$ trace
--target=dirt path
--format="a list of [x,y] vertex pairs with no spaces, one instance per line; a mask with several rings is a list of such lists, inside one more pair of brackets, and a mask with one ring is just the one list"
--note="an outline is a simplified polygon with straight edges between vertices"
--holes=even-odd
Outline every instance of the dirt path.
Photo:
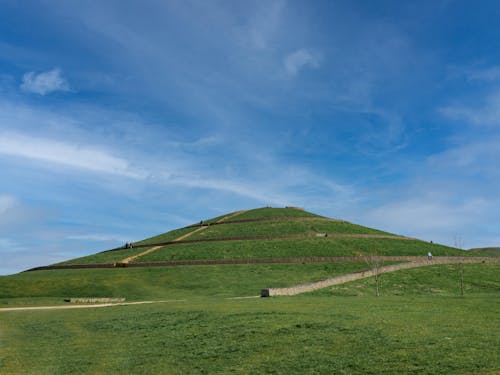
[[[155,251],[163,247],[165,245],[157,245],[139,254],[133,255],[135,256],[128,257],[117,263],[120,265],[127,264],[131,263],[137,259],[142,257]],[[196,233],[204,230],[209,227],[207,226],[202,226],[192,231],[174,239],[170,242],[174,243],[182,241]],[[225,221],[243,213],[247,210],[241,210],[225,216],[217,221],[215,223],[219,224]]]
[[239,210],[241,211],[237,211],[222,218],[215,222],[218,224],[219,224],[233,218],[234,217],[238,216],[248,211],[249,210]]
[[155,251],[164,246],[155,246],[139,254],[129,257],[126,258],[120,261],[119,263],[128,264],[132,262],[136,259],[141,257],[145,255]]
[[0,308],[0,312],[14,311],[47,310],[77,309],[96,308],[131,305],[148,304],[166,303],[173,302],[182,302],[187,300],[165,300],[163,301],[144,301],[132,302],[110,303],[95,304],[79,305],[67,305],[45,306],[23,307]]
[[282,288],[267,288],[261,290],[261,297],[278,296],[290,296],[325,288],[330,286],[337,285],[356,280],[373,276],[378,273],[380,274],[397,271],[397,270],[414,268],[442,264],[475,263],[500,263],[500,259],[496,258],[454,257],[435,257],[431,260],[422,260],[380,267],[377,269],[373,268],[369,270],[365,271],[348,274],[326,279],[321,281]]

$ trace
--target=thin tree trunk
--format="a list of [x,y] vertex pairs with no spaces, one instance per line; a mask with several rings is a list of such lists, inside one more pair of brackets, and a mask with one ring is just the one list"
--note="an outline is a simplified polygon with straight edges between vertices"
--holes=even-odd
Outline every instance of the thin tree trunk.
[[461,263],[459,264],[460,270],[460,284],[461,296],[465,295],[464,294],[463,277],[463,264]]

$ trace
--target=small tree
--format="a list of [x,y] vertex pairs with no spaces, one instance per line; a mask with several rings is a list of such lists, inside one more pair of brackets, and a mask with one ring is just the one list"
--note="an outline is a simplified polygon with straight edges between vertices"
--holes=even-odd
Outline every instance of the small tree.
[[[463,296],[464,294],[464,283],[463,268],[463,264],[460,262],[458,265],[459,269],[460,281],[460,295]],[[463,250],[463,240],[461,234],[455,234],[454,239],[454,246],[459,249]]]
[[382,264],[382,262],[378,256],[374,255],[367,255],[369,256],[365,256],[365,262],[369,265],[371,269],[374,273],[375,281],[375,294],[378,298],[379,294],[379,270]]

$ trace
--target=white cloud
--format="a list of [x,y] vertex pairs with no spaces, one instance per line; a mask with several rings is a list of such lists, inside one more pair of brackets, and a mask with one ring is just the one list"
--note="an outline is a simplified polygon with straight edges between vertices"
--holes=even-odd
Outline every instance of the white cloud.
[[282,0],[277,0],[269,2],[263,2],[261,7],[257,7],[255,13],[251,19],[249,29],[250,38],[254,46],[260,49],[268,48],[271,40],[276,37],[277,32],[280,28],[283,16],[283,12],[286,6],[286,2]]
[[10,195],[0,195],[0,234],[7,234],[11,235],[20,229],[25,233],[26,233],[25,227],[31,224],[38,222],[47,216],[48,212],[36,206],[28,206],[24,204],[15,197]]
[[476,108],[464,105],[452,105],[441,108],[439,112],[443,115],[453,120],[469,122],[474,125],[481,126],[496,126],[500,125],[500,91],[496,91],[496,92],[488,96],[483,105]]
[[54,69],[36,74],[34,71],[25,73],[23,77],[23,81],[20,87],[24,91],[44,95],[57,91],[69,91],[69,85],[66,79],[62,75],[60,69],[54,67]]
[[8,210],[15,206],[17,202],[15,198],[11,196],[7,195],[0,195],[0,215],[4,215]]
[[500,78],[500,67],[498,66],[494,66],[496,67],[491,67],[486,69],[474,70],[468,71],[467,74],[466,72],[468,80],[473,81],[494,82],[499,80]]
[[127,240],[126,236],[119,235],[105,234],[84,234],[80,235],[70,235],[66,237],[67,239],[72,240],[80,240],[99,241],[97,242],[103,241],[124,242]]
[[461,202],[448,201],[446,197],[429,194],[401,200],[383,205],[371,210],[367,210],[364,214],[364,219],[368,225],[372,225],[395,233],[413,236],[425,240],[446,244],[453,246],[454,237],[458,234],[464,237],[468,247],[491,242],[490,238],[483,235],[481,239],[471,228],[477,223],[481,222],[492,208],[492,203],[480,198],[471,198]]
[[430,156],[427,160],[430,168],[434,169],[439,168],[448,172],[452,169],[457,170],[462,174],[476,174],[480,173],[483,178],[488,176],[495,175],[500,176],[498,162],[500,155],[500,138],[492,136],[488,139],[469,143],[451,148],[441,153]]
[[142,178],[146,176],[141,172],[131,170],[129,163],[127,160],[112,155],[105,151],[94,148],[89,146],[69,143],[48,139],[31,137],[17,134],[0,133],[0,154],[27,158],[33,160],[51,163],[85,170],[95,172],[107,173],[136,178]]
[[319,55],[310,51],[306,49],[300,49],[286,56],[284,60],[284,65],[286,72],[290,75],[294,76],[302,69],[306,67],[315,68],[319,67],[321,60]]

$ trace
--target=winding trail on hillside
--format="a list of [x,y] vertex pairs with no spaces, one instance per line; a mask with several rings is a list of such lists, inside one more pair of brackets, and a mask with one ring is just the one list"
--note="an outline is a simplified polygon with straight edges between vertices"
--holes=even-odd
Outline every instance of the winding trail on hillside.
[[[137,259],[143,256],[151,253],[163,247],[165,245],[157,245],[141,253],[124,259],[117,263],[121,264],[119,265],[127,264],[131,263]],[[182,241],[196,233],[206,229],[209,226],[201,226],[196,229],[177,238],[171,241],[173,243],[181,242]],[[247,211],[241,210],[225,216],[219,220],[214,223],[218,224],[221,223]]]
[[[350,233],[318,233],[296,234],[270,235],[245,236],[231,237],[202,238],[200,239],[185,239],[193,234],[206,228],[206,226],[184,235],[171,241],[142,244],[134,245],[133,248],[150,247],[150,246],[161,247],[179,244],[211,242],[234,241],[242,241],[282,239],[295,239],[328,238],[332,239],[341,238],[389,239],[395,239],[417,241],[422,241],[415,238],[397,235],[385,234],[372,234]],[[125,251],[126,250],[122,247],[104,251],[103,252]],[[147,250],[143,254],[149,253],[151,251]]]
[[371,263],[372,267],[371,269],[354,273],[338,276],[315,282],[296,285],[295,286],[280,288],[266,288],[261,290],[261,297],[280,296],[290,296],[305,293],[335,285],[343,284],[352,281],[373,276],[405,269],[415,268],[443,264],[479,263],[500,263],[500,258],[474,257],[434,257],[430,260],[420,257],[420,260],[415,260],[410,262],[385,266],[375,266],[376,263],[382,261],[384,257],[372,257],[368,259],[365,257],[367,263]]
[[[249,219],[233,220],[229,219],[249,211],[247,210],[241,210],[233,213],[215,222],[208,223],[202,222],[195,224],[187,226],[181,229],[197,228],[225,224],[236,224],[254,222],[268,222],[291,221],[327,221],[344,223],[349,224],[353,224],[349,222],[341,219],[330,218],[318,216],[319,217],[282,217]],[[159,243],[146,243],[148,244],[142,243],[130,243],[134,248],[154,246],[159,245]],[[105,252],[118,251],[123,250],[128,248],[125,246],[122,246],[115,248],[104,251]],[[160,244],[169,244],[174,241],[162,243]],[[177,241],[180,239],[176,239]]]

